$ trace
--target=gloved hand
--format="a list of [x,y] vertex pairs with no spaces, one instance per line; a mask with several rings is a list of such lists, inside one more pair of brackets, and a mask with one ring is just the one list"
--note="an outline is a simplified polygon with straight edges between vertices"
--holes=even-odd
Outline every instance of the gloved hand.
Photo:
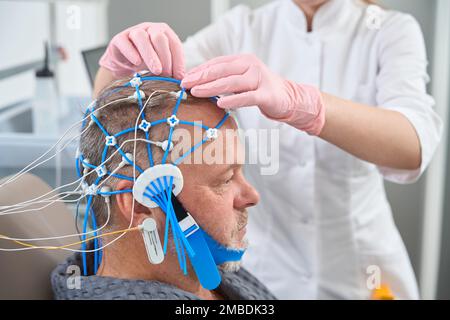
[[231,93],[236,93],[221,97],[217,102],[219,107],[227,109],[256,105],[266,117],[287,123],[312,135],[319,135],[325,123],[325,110],[320,91],[313,86],[300,84],[284,79],[270,71],[255,55],[247,54],[238,55],[217,57],[189,71],[183,79],[181,85],[187,89],[191,89],[191,94],[198,97],[207,97]]
[[114,36],[110,42],[105,53],[99,61],[99,65],[109,70],[117,77],[121,77],[129,75],[142,70],[149,70],[152,74],[157,75],[173,77],[178,79],[182,79],[185,73],[184,64],[184,56],[182,44],[180,40],[173,30],[166,23],[153,23],[145,22],[129,28]]

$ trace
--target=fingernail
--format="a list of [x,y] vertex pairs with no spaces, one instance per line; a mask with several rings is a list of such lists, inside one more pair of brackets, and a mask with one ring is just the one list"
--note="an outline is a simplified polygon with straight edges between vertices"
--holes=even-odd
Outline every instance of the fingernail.
[[188,83],[192,82],[192,78],[189,76],[185,76],[182,80],[182,84],[185,85],[190,84]]
[[193,86],[195,80],[190,77],[186,77],[186,75],[182,80],[181,85],[184,87],[192,87],[192,84]]
[[190,89],[190,93],[194,96],[196,96],[197,91],[195,86],[194,88],[192,88]]
[[161,74],[162,70],[162,68],[158,67],[153,67],[152,69],[152,73],[156,75],[157,75]]
[[217,106],[224,109],[227,107],[223,105],[225,104],[224,103],[223,100],[219,98],[216,103]]
[[191,87],[190,92],[193,94],[191,95],[198,96],[202,95],[202,88],[198,86],[192,88]]

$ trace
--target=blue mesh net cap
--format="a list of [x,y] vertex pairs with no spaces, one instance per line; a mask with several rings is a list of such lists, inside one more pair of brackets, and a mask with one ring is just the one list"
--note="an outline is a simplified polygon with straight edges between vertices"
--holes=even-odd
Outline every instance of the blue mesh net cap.
[[[96,229],[100,219],[95,213],[96,206],[100,205],[105,197],[124,192],[138,192],[134,190],[124,190],[116,191],[104,188],[106,179],[124,179],[135,183],[141,177],[138,201],[160,207],[166,216],[164,232],[164,254],[167,253],[168,234],[170,229],[174,243],[180,268],[187,274],[187,254],[200,282],[206,289],[215,289],[220,283],[220,275],[217,269],[217,252],[221,251],[220,245],[216,243],[202,231],[193,218],[175,198],[180,189],[179,176],[169,169],[178,166],[184,159],[205,143],[217,138],[217,132],[230,115],[227,111],[222,119],[215,126],[210,127],[194,122],[185,121],[176,116],[182,101],[188,99],[188,95],[180,85],[181,81],[170,78],[149,76],[137,74],[132,79],[114,85],[114,89],[106,89],[87,109],[82,130],[93,130],[104,137],[88,145],[81,145],[76,157],[77,174],[82,177],[82,170],[93,170],[97,173],[83,182],[87,193],[86,206],[82,223],[83,233],[82,240],[86,240],[86,232],[89,227]],[[200,126],[205,132],[204,138],[179,157],[171,161],[168,156],[173,147],[173,133],[178,125],[189,126]],[[100,239],[94,239],[93,244],[94,264],[93,271],[95,275],[101,262]],[[174,90],[169,91],[157,90],[147,92],[145,83],[160,83],[173,83]],[[156,107],[169,102],[174,104],[169,115],[161,112]],[[135,176],[119,174],[118,169],[128,165],[133,168]],[[122,105],[132,106],[136,116],[135,123],[124,123],[125,119],[130,119],[130,110]],[[156,128],[164,128],[158,131],[166,136],[156,143],[152,133]],[[144,153],[147,160],[146,167],[139,166],[136,160]],[[140,147],[136,155],[132,151],[137,139],[145,144],[144,148]],[[86,252],[82,253],[84,275],[88,274]],[[119,166],[111,169],[108,165],[108,160],[118,158]],[[111,114],[107,112],[113,108],[120,108],[114,111],[120,115],[109,122]],[[102,148],[101,157],[98,153],[92,152],[93,148]],[[161,167],[170,168],[161,174]],[[86,250],[87,243],[83,242],[82,249]],[[211,101],[216,102],[216,98],[212,96]],[[233,261],[238,253],[234,252]],[[222,256],[221,261],[227,259]],[[108,107],[101,111],[104,106]]]

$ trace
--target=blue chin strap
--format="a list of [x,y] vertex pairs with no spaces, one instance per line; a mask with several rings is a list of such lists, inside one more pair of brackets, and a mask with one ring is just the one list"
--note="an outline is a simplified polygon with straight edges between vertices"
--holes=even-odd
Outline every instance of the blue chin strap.
[[237,261],[241,260],[245,250],[235,250],[227,248],[215,240],[202,229],[182,205],[176,197],[172,194],[171,200],[173,209],[180,226],[194,254],[192,255],[188,252],[191,264],[201,285],[205,288],[211,290],[217,288],[222,280],[219,272],[217,266],[227,262]]
[[[245,250],[231,250],[221,245],[199,227],[195,220],[183,207],[176,197],[177,193],[177,177],[169,173],[187,156],[203,144],[218,137],[217,132],[229,116],[228,111],[216,126],[211,128],[200,123],[185,121],[177,118],[176,114],[182,100],[187,96],[184,88],[175,93],[177,98],[171,117],[150,122],[146,121],[143,100],[145,93],[140,90],[140,85],[145,81],[163,81],[175,83],[180,85],[181,81],[176,79],[161,77],[147,77],[136,74],[133,79],[122,87],[131,87],[135,88],[135,94],[130,97],[136,101],[141,113],[141,120],[140,124],[121,131],[115,134],[109,133],[96,116],[95,102],[87,109],[83,123],[83,127],[94,124],[101,130],[105,137],[105,144],[102,155],[101,165],[94,165],[79,152],[76,157],[76,166],[78,175],[82,179],[83,187],[86,191],[87,201],[83,224],[83,233],[86,234],[90,218],[92,228],[96,230],[95,216],[92,207],[93,197],[98,196],[106,197],[126,192],[132,192],[134,196],[138,195],[140,199],[135,199],[145,205],[150,203],[149,207],[160,207],[166,216],[163,254],[167,254],[168,234],[170,226],[179,263],[183,273],[187,275],[186,253],[201,284],[205,288],[211,290],[217,288],[222,280],[217,266],[226,262],[239,261]],[[125,134],[139,131],[145,135],[145,139],[149,140],[149,129],[155,125],[170,125],[168,140],[159,143],[164,151],[161,165],[156,165],[153,160],[151,146],[147,142],[147,150],[150,166],[146,171],[141,168],[134,162],[133,155],[124,152],[118,144],[116,139]],[[176,125],[199,126],[206,131],[206,137],[170,164],[165,162],[172,147],[172,135]],[[136,180],[132,177],[122,175],[105,164],[110,148],[119,152],[123,163],[134,167],[141,174]],[[102,180],[109,176],[134,182],[133,190],[122,190],[114,191],[98,187]],[[148,171],[154,169],[153,174],[159,166],[168,172],[148,180],[142,185],[140,192],[135,193],[138,180],[152,172]],[[99,241],[95,238],[94,245],[94,275],[102,259],[102,252]],[[81,171],[82,166],[86,172],[91,170],[96,172],[98,176],[90,187],[84,180],[84,176]],[[87,265],[86,252],[82,251],[83,273],[87,276]],[[82,249],[86,251],[86,235],[82,235]],[[211,97],[211,101],[216,101],[218,97]],[[91,119],[89,124],[84,120]],[[93,233],[96,237],[99,232]],[[113,91],[121,90],[118,88]]]
[[233,262],[240,261],[245,252],[245,249],[231,249],[224,246],[215,240],[204,231],[201,228],[200,230],[203,234],[203,236],[211,253],[216,265],[220,265],[227,262]]
[[221,279],[217,266],[227,262],[237,261],[241,260],[245,250],[231,250],[223,246],[215,240],[200,228],[189,236],[187,238],[188,241],[195,254],[194,256],[189,256],[192,265],[195,271],[200,284],[205,288],[211,290],[215,289],[220,285]]

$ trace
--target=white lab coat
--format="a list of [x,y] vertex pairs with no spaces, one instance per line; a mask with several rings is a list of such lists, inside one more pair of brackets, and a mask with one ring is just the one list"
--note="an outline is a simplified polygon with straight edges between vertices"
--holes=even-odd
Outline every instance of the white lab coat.
[[262,176],[256,166],[246,167],[246,175],[261,194],[261,203],[250,212],[248,231],[250,246],[244,258],[244,266],[261,280],[278,298],[297,299],[332,299],[336,298],[363,299],[370,298],[375,274],[380,270],[381,282],[388,284],[397,298],[418,298],[417,283],[405,247],[393,221],[391,209],[386,197],[383,179],[400,183],[415,182],[428,165],[440,138],[441,121],[432,109],[434,101],[426,92],[426,84],[429,80],[426,70],[427,62],[423,38],[419,25],[412,16],[394,11],[382,11],[380,28],[375,29],[367,27],[368,7],[358,0],[330,0],[319,9],[313,20],[313,32],[307,33],[304,13],[290,0],[278,0],[253,11],[242,5],[233,8],[218,21],[187,39],[184,50],[189,68],[217,56],[241,53],[254,53],[273,71],[292,81],[314,85],[324,92],[365,104],[398,111],[407,117],[417,132],[422,147],[422,164],[419,170],[412,171],[383,168],[358,159],[333,145],[282,123],[266,119],[255,107],[240,109],[238,116],[243,128],[280,128],[280,169],[276,175]]

